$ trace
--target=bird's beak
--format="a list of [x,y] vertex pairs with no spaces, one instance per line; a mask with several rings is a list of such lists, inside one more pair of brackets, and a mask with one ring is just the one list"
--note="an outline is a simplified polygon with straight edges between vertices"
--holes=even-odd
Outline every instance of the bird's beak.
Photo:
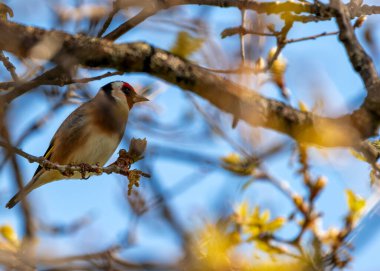
[[133,98],[133,102],[136,103],[148,101],[150,100],[148,99],[143,96],[139,95],[135,95]]

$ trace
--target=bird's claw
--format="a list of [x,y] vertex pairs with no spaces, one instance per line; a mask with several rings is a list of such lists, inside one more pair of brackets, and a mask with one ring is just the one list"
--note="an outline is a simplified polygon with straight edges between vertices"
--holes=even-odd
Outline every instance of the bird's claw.
[[90,178],[90,176],[86,176],[86,173],[91,172],[92,167],[90,167],[92,166],[86,163],[81,163],[79,164],[81,176],[82,179],[86,180]]

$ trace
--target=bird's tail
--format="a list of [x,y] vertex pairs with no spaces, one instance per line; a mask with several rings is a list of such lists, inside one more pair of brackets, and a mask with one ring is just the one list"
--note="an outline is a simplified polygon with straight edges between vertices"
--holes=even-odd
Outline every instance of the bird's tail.
[[12,197],[6,205],[6,208],[10,209],[14,207],[18,202],[22,200],[34,189],[38,187],[38,185],[36,185],[37,181],[40,176],[40,174],[36,174],[29,183]]

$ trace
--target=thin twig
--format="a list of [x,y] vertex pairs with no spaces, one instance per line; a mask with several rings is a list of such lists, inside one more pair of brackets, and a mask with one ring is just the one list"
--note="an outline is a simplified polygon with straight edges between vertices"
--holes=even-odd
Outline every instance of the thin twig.
[[[242,64],[242,66],[245,66],[245,57],[246,59],[245,48],[244,35],[242,34],[240,34],[240,49]],[[246,11],[245,9],[241,9],[241,28],[244,29],[245,25],[246,15]]]
[[105,36],[104,35],[104,39],[112,40],[113,41],[117,39],[124,34],[136,26],[144,21],[151,16],[155,14],[158,10],[156,9],[149,8],[145,8],[141,11],[135,16],[130,19],[119,26],[114,30]]
[[285,43],[286,37],[287,35],[293,25],[293,22],[288,20],[286,20],[284,25],[282,29],[281,30],[280,35],[276,36],[277,40],[277,47],[275,52],[272,57],[268,62],[267,66],[267,70],[269,70],[278,57],[285,46],[287,44]]
[[10,88],[11,87],[13,87],[12,91],[10,91],[2,96],[1,97],[3,102],[7,103],[20,96],[24,94],[30,90],[37,87],[41,85],[46,81],[48,80],[52,80],[58,78],[63,75],[63,71],[60,67],[56,66],[55,66],[32,80],[27,82],[9,82],[0,84],[0,89],[4,89],[6,90]]
[[336,31],[332,32],[324,32],[316,35],[304,37],[303,38],[289,39],[284,41],[284,43],[288,44],[298,42],[310,40],[314,40],[320,37],[331,36],[339,34],[339,31]]
[[244,71],[249,71],[245,68],[241,68],[229,69],[216,69],[204,67],[201,67],[204,69],[211,72],[220,73],[231,74],[240,73]]
[[201,107],[197,102],[193,96],[189,94],[187,94],[188,97],[196,109],[204,118],[208,124],[209,124],[213,131],[219,135],[234,148],[242,154],[248,159],[253,158],[251,154],[243,147],[228,136],[224,130],[220,126],[215,123],[215,119],[211,118],[207,112],[203,109]]
[[117,75],[122,75],[125,73],[120,71],[116,71],[114,72],[107,72],[103,74],[97,76],[85,78],[72,79],[65,82],[65,86],[67,84],[74,84],[76,83],[85,84],[92,81],[99,80],[109,77]]
[[17,75],[15,66],[10,62],[9,58],[4,55],[3,51],[0,51],[0,61],[3,62],[3,63],[5,67],[9,72],[10,73],[12,78],[14,81],[18,81],[19,79],[18,75]]
[[101,29],[97,35],[98,38],[100,38],[105,32],[107,30],[113,19],[113,18],[120,9],[120,7],[118,3],[118,0],[115,0],[113,3],[113,7],[111,11],[106,20]]
[[34,79],[28,82],[1,82],[0,85],[0,90],[13,90],[16,88],[22,87],[23,85],[27,85],[31,82],[35,81],[41,85],[53,85],[62,86],[70,84],[85,84],[89,82],[103,79],[109,77],[117,75],[121,75],[125,73],[118,71],[115,72],[107,72],[103,74],[97,76],[84,78],[67,78],[69,77],[62,78],[48,79],[44,80],[40,79],[41,75]]
[[[263,36],[276,37],[280,34],[278,33],[270,33],[258,32],[253,30],[249,30],[243,27],[236,27],[232,28],[228,28],[224,30],[221,34],[222,39],[223,38],[237,34],[242,35],[248,35],[248,34],[252,35]],[[293,39],[289,39],[282,42],[286,44],[292,43],[309,40],[314,40],[320,37],[336,35],[339,34],[339,31],[336,31],[332,32],[324,32],[316,35],[299,38]]]
[[[182,242],[182,246],[185,251],[189,248],[187,245],[190,240],[190,236],[186,228],[182,224],[177,217],[176,213],[170,205],[168,197],[164,192],[159,180],[156,175],[151,179],[150,184],[155,198],[160,204],[162,215],[165,220],[172,228],[175,231]],[[146,168],[150,171],[149,165],[145,164]]]
[[248,34],[260,36],[267,36],[274,37],[278,34],[274,33],[272,33],[260,32],[245,28],[246,27],[238,26],[240,27],[236,27],[228,28],[222,31],[221,36],[223,38],[238,34],[243,36]]
[[334,14],[336,18],[336,22],[339,28],[340,33],[339,38],[345,48],[352,65],[356,72],[360,75],[362,80],[366,87],[370,95],[367,96],[367,98],[373,96],[370,94],[374,94],[377,98],[378,87],[373,88],[374,85],[379,82],[379,77],[375,66],[372,59],[366,52],[358,40],[354,32],[354,28],[351,24],[350,18],[350,14],[348,8],[339,0],[330,0],[330,7],[334,10]]
[[[19,190],[23,188],[23,182],[20,167],[16,157],[11,147],[10,143],[10,139],[7,125],[6,116],[5,110],[0,110],[0,127],[1,137],[3,138],[4,142],[5,153],[11,157],[11,163],[13,170],[16,184]],[[21,204],[21,210],[24,223],[25,241],[29,242],[33,240],[35,236],[33,217],[30,206],[28,201],[23,201]]]
[[296,195],[290,188],[288,184],[287,183],[276,178],[268,173],[263,171],[264,172],[257,173],[254,177],[255,180],[263,180],[267,181],[272,184],[286,196],[289,200],[293,202]]

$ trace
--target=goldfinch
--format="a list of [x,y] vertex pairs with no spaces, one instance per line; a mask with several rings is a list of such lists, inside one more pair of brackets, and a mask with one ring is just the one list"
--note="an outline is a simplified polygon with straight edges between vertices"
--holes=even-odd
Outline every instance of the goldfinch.
[[[107,84],[102,87],[94,98],[83,104],[70,114],[64,121],[54,135],[46,152],[44,157],[50,161],[62,165],[83,163],[102,166],[106,163],[119,144],[123,136],[127,122],[129,113],[135,103],[149,101],[145,97],[138,95],[130,84],[120,81],[116,81]],[[58,170],[46,170],[39,166],[30,182],[9,201],[6,205],[7,208],[12,208],[21,200],[33,190],[47,183],[63,179],[71,179],[81,178],[79,171],[70,177],[62,175]]]

